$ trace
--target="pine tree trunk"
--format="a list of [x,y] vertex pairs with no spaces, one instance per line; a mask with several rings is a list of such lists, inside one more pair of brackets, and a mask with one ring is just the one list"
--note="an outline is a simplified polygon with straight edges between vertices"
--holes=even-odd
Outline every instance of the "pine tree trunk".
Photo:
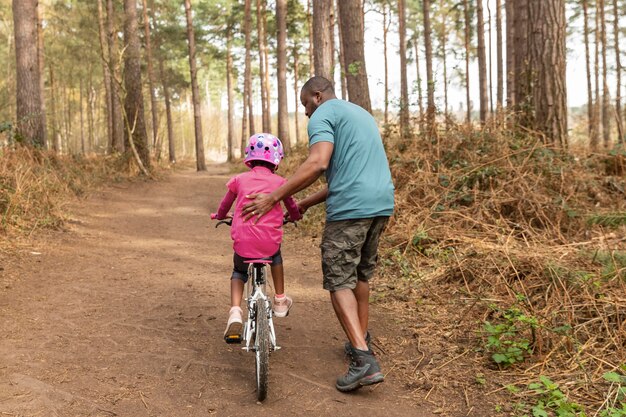
[[595,99],[593,111],[595,116],[593,116],[595,129],[592,133],[592,136],[590,142],[590,147],[592,151],[596,151],[599,145],[602,128],[602,124],[600,123],[601,115],[601,109],[600,86],[599,78],[600,56],[599,54],[600,46],[599,12],[597,7],[598,3],[596,2],[594,18],[594,79]]
[[84,107],[83,102],[83,80],[81,77],[79,84],[79,110],[80,130],[81,150],[81,154],[85,156],[85,148],[84,127],[84,120],[83,111]]
[[307,24],[309,43],[308,53],[309,57],[309,67],[310,77],[313,77],[315,75],[314,68],[315,68],[314,63],[314,50],[313,25],[312,27],[313,21],[313,10],[311,0],[307,0]]
[[[345,55],[343,45],[343,38],[341,24],[341,17],[337,12],[336,27],[337,25],[339,44],[338,42],[339,60],[340,73],[341,87],[341,97],[343,100],[347,100],[347,95],[346,68],[344,67],[345,59]],[[336,10],[338,10],[338,4],[340,0],[337,0]]]
[[52,64],[48,66],[49,72],[50,85],[51,109],[51,116],[50,120],[52,131],[52,146],[53,150],[57,153],[61,153],[60,135],[58,123],[56,101],[56,86]]
[[624,143],[624,127],[622,118],[621,101],[621,62],[619,40],[619,34],[620,30],[619,23],[619,18],[620,14],[617,0],[613,0],[613,11],[614,17],[613,26],[616,61],[616,86],[615,109],[616,120],[618,132],[618,139],[617,143]]
[[503,47],[502,34],[503,30],[502,23],[502,0],[496,0],[496,30],[497,68],[497,79],[496,108],[498,113],[502,111],[504,96],[504,83],[503,60]]
[[299,58],[299,53],[297,44],[294,42],[292,53],[293,55],[293,62],[294,84],[293,83],[294,90],[294,94],[295,100],[294,107],[295,129],[296,137],[295,144],[297,145],[300,141],[299,115],[298,108],[300,104],[299,101]]
[[478,62],[479,82],[480,104],[480,117],[481,123],[486,123],[489,105],[488,101],[487,80],[487,68],[484,33],[484,21],[482,0],[477,0],[477,46]]
[[39,77],[40,91],[41,113],[43,120],[43,140],[47,147],[48,144],[46,117],[45,83],[45,70],[44,47],[43,19],[42,6],[41,2],[38,2],[37,9],[37,18],[38,48],[37,46],[38,54]]
[[166,113],[167,126],[168,138],[168,152],[169,162],[172,164],[176,163],[175,140],[174,135],[172,115],[171,104],[171,100],[168,80],[164,70],[164,63],[162,58],[159,53],[159,70],[163,91]]
[[287,0],[276,0],[277,43],[277,76],[278,98],[278,133],[286,152],[291,151],[291,142],[289,132],[289,120],[286,76],[287,68],[286,40],[287,28]]
[[107,152],[108,154],[112,153],[113,135],[112,103],[111,84],[111,75],[109,69],[109,64],[112,58],[108,56],[108,51],[109,53],[106,37],[102,0],[97,0],[98,23],[99,33],[99,39],[101,51],[101,58],[102,62],[105,93],[107,127]]
[[[332,0],[316,0],[312,2],[313,10],[313,38],[314,60],[315,75],[324,77],[332,82],[332,70],[331,66],[332,62],[332,43],[330,21],[330,16],[332,5]],[[345,29],[343,35],[346,36]]]
[[[270,80],[269,56],[267,44],[267,37],[264,40],[264,62],[265,68],[264,70],[266,98],[266,112],[268,119],[268,125],[270,130],[272,130],[271,98],[272,92]],[[264,28],[267,28],[267,15],[265,7],[265,0],[262,4],[262,16],[263,24]]]
[[445,4],[444,0],[441,0],[440,6],[442,17],[442,30],[440,42],[442,55],[443,75],[444,101],[444,112],[445,116],[446,124],[448,123],[448,113],[449,109],[448,100],[448,83],[447,60],[447,35],[448,37],[447,28],[447,12],[445,8]]
[[515,90],[515,73],[516,75],[515,62],[516,62],[514,44],[515,46],[515,27],[514,23],[515,19],[514,12],[515,10],[513,0],[505,0],[506,28],[506,66],[507,70],[506,77],[506,86],[507,106],[509,110],[514,109],[515,105],[516,105],[515,100],[516,95]]
[[334,31],[336,23],[336,18],[335,6],[334,1],[331,0],[330,9],[330,43],[330,74],[331,78],[330,79],[334,85],[335,69],[336,64],[335,59],[335,35]]
[[226,30],[226,67],[227,89],[227,103],[228,107],[227,112],[227,127],[228,125],[227,142],[228,154],[227,158],[228,162],[232,162],[235,158],[234,151],[235,142],[234,121],[234,89],[232,77],[233,71],[232,48],[232,44],[233,30],[231,25]]
[[125,143],[132,152],[141,171],[146,175],[150,167],[150,160],[147,135],[144,117],[144,106],[142,88],[140,43],[138,35],[138,25],[136,0],[124,0],[125,17],[124,22],[124,40],[125,44],[124,59],[124,82],[126,93],[124,108],[126,126]]
[[244,7],[244,24],[243,26],[245,42],[245,53],[244,86],[243,100],[242,121],[242,130],[240,152],[241,158],[245,158],[245,152],[247,144],[247,140],[250,135],[248,133],[253,130],[252,127],[252,120],[248,120],[249,108],[251,92],[251,42],[250,35],[251,13],[251,0],[245,0]]
[[470,64],[470,48],[471,38],[470,36],[471,20],[469,5],[469,0],[463,0],[465,25],[464,26],[464,35],[465,57],[465,77],[466,99],[466,122],[469,123],[471,122],[471,114],[472,110],[471,106],[470,87],[470,76],[469,72]]
[[42,110],[41,103],[41,90],[38,59],[37,6],[37,0],[13,0],[13,11],[15,42],[16,64],[16,100],[17,132],[23,139],[27,143],[42,147],[46,147],[45,128],[45,115]]
[[258,36],[259,58],[259,72],[261,97],[262,117],[262,128],[264,132],[270,132],[271,130],[267,86],[265,82],[265,55],[266,43],[264,19],[264,15],[262,5],[266,0],[256,0],[257,28]]
[[156,83],[153,65],[152,49],[151,40],[150,25],[149,21],[147,0],[142,0],[144,25],[144,38],[146,55],[145,60],[146,58],[148,77],[148,86],[150,94],[152,123],[152,145],[154,149],[155,155],[159,152],[156,149],[158,133],[158,112],[156,94],[155,89]]
[[426,65],[427,85],[427,109],[426,116],[428,127],[428,131],[432,133],[434,131],[435,123],[435,115],[436,111],[434,95],[434,86],[432,54],[431,30],[430,17],[430,0],[423,0],[424,37]]
[[384,57],[384,122],[385,126],[389,126],[389,79],[388,56],[388,32],[390,16],[388,16],[390,13],[387,8],[387,4],[386,1],[383,5],[383,35]]
[[528,37],[529,33],[529,24],[528,20],[529,10],[529,3],[534,0],[515,0],[514,5],[515,10],[514,13],[514,41],[511,46],[515,48],[515,64],[514,62],[515,73],[514,77],[515,81],[515,100],[516,108],[520,113],[522,119],[520,122],[524,125],[529,125],[533,122],[523,119],[529,115],[530,104],[531,72],[528,59],[529,55],[529,41]]
[[489,102],[490,114],[493,114],[494,110],[493,101],[493,73],[492,50],[493,52],[492,43],[492,15],[489,3],[489,0],[487,1],[488,23],[488,64],[489,80],[488,84]]
[[611,119],[610,96],[607,78],[608,73],[607,60],[607,42],[606,33],[605,10],[605,5],[604,0],[598,0],[598,5],[600,12],[600,20],[601,28],[600,32],[602,64],[602,83],[603,87],[602,102],[602,113],[603,139],[604,147],[607,148],[610,146],[611,138],[610,134],[611,132]]
[[542,133],[547,142],[557,144],[563,148],[567,148],[567,112],[566,79],[566,29],[565,0],[529,0],[528,30],[529,36],[529,65],[528,72],[532,74],[531,91],[532,108],[534,114],[532,128]]
[[341,17],[343,45],[345,61],[344,65],[347,70],[346,78],[348,94],[350,101],[371,112],[371,107],[364,52],[364,32],[362,16],[363,11],[361,1],[359,0],[342,0],[339,4],[339,13]]
[[195,136],[196,158],[196,163],[197,171],[206,171],[206,166],[204,151],[204,146],[202,128],[202,116],[200,95],[199,91],[197,78],[196,59],[195,38],[193,24],[191,4],[191,0],[185,0],[185,6],[187,26],[187,32],[189,51],[189,59],[191,78],[192,94],[194,114],[194,128]]
[[597,130],[595,125],[596,121],[594,118],[594,105],[592,85],[592,79],[590,59],[589,32],[588,0],[582,0],[584,31],[585,57],[587,81],[587,89],[588,101],[587,105],[588,125],[588,135],[591,140]]
[[423,99],[422,81],[420,68],[419,49],[418,42],[419,38],[419,34],[416,30],[414,37],[415,38],[413,43],[414,47],[415,56],[416,74],[417,87],[418,95],[418,105],[420,124],[421,125],[423,121],[424,116]]
[[[400,100],[400,125],[401,137],[405,140],[410,138],[411,134],[410,128],[408,91],[407,70],[406,47],[406,28],[405,5],[405,0],[398,0],[397,6],[399,29],[399,44],[400,66],[401,81]],[[385,91],[385,105],[387,108],[387,99],[388,101],[387,91]]]
[[112,128],[112,149],[121,153],[125,151],[124,134],[124,124],[121,105],[123,98],[121,95],[118,80],[120,80],[119,73],[120,56],[118,51],[117,36],[114,23],[115,20],[113,0],[107,0],[107,29],[108,35],[109,61],[109,66],[111,77]]

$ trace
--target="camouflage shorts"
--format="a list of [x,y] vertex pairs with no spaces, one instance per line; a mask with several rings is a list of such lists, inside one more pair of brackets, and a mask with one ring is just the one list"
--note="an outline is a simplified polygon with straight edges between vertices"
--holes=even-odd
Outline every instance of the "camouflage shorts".
[[346,220],[327,222],[324,229],[321,246],[322,255],[323,285],[326,290],[333,291],[347,288],[354,289],[357,284],[357,280],[367,282],[373,274],[376,264],[379,239],[388,221],[388,217],[377,217],[375,218]]

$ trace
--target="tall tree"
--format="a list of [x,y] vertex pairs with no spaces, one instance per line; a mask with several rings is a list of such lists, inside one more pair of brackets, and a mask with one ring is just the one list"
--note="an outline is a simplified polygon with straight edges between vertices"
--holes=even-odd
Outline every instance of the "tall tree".
[[515,105],[515,76],[516,72],[515,67],[515,49],[513,46],[515,42],[515,38],[514,13],[515,9],[513,4],[513,0],[505,0],[506,29],[506,47],[505,51],[506,55],[506,66],[507,70],[506,77],[506,84],[507,106],[509,109],[513,109]]
[[469,74],[471,51],[471,14],[468,0],[463,0],[464,18],[464,36],[465,58],[465,78],[466,100],[466,120],[468,124],[471,120],[471,111],[470,84],[470,72]]
[[278,97],[278,132],[281,140],[286,151],[290,151],[291,145],[289,130],[289,122],[286,75],[287,67],[286,41],[287,27],[287,0],[276,0],[277,41],[277,75]]
[[387,1],[383,1],[383,31],[384,75],[384,123],[387,127],[389,123],[389,80],[388,47],[388,35],[390,22],[390,11],[388,10],[388,6]]
[[244,22],[243,26],[245,42],[244,44],[245,48],[244,88],[243,97],[242,127],[241,144],[240,148],[241,158],[245,158],[245,149],[247,145],[247,138],[253,134],[253,121],[251,116],[248,120],[248,115],[253,113],[250,109],[251,103],[251,90],[252,86],[251,77],[251,38],[250,34],[251,16],[251,0],[245,0],[244,7]]
[[482,0],[477,0],[477,41],[478,67],[479,79],[480,113],[480,119],[482,123],[486,122],[489,107],[487,85],[487,66],[485,46],[484,20]]
[[[447,17],[448,12],[445,0],[440,0],[439,5],[440,11],[439,9],[440,19],[439,42],[441,54],[441,58],[443,69],[443,74],[444,112],[447,116],[449,110],[448,101],[448,81],[447,58],[448,53],[447,49],[448,27]],[[446,124],[448,119],[446,116]]]
[[256,0],[257,27],[258,37],[259,61],[259,72],[261,97],[262,117],[262,127],[264,132],[271,132],[270,111],[270,105],[268,96],[269,90],[268,86],[265,81],[266,73],[265,74],[266,66],[265,67],[266,50],[265,22],[264,15],[264,7],[265,0]]
[[329,17],[331,12],[332,4],[332,0],[316,0],[312,2],[313,10],[313,42],[315,75],[324,77],[333,82],[331,64],[333,60],[332,53],[332,34]]
[[313,77],[315,75],[314,70],[315,70],[314,61],[314,40],[313,19],[313,15],[312,0],[307,0],[307,23],[309,42],[308,55],[309,53],[309,67],[310,77]]
[[426,65],[427,85],[427,109],[426,113],[429,132],[433,132],[434,128],[436,111],[434,94],[435,88],[435,84],[433,76],[432,44],[431,37],[430,8],[430,0],[423,0],[424,37]]
[[227,160],[231,163],[234,159],[234,146],[235,142],[234,125],[234,83],[232,79],[233,69],[232,49],[233,35],[233,29],[231,24],[228,24],[226,30],[226,68],[227,90],[227,103],[228,107],[227,112],[227,125],[228,129],[227,136],[227,141],[228,153]]
[[197,171],[206,171],[206,165],[204,151],[204,146],[202,128],[202,116],[200,96],[197,79],[196,56],[196,50],[192,10],[190,0],[185,0],[185,6],[187,26],[187,34],[189,50],[189,60],[191,79],[192,94],[194,114],[194,125],[196,156],[196,165]]
[[423,101],[422,81],[420,68],[419,49],[418,41],[419,39],[419,33],[416,29],[413,42],[415,58],[416,74],[416,81],[418,96],[418,105],[420,124],[420,129],[422,124],[424,116]]
[[610,96],[607,78],[608,78],[607,55],[607,41],[606,32],[605,9],[605,4],[604,0],[597,0],[599,12],[600,26],[601,58],[602,56],[602,83],[603,87],[602,102],[602,120],[603,142],[605,147],[609,147],[611,140],[610,132],[611,128],[610,100]]
[[600,63],[600,26],[599,19],[598,2],[596,1],[594,17],[594,79],[595,99],[593,113],[594,125],[595,129],[592,133],[590,140],[590,148],[594,151],[598,149],[602,128],[602,124],[600,123],[601,115],[601,110],[600,83],[599,79]]
[[[408,89],[407,72],[406,41],[406,27],[405,4],[405,0],[398,0],[397,6],[399,29],[399,44],[401,85],[400,94],[400,125],[401,135],[403,139],[408,139],[411,135],[410,127]],[[386,44],[386,28],[384,28],[385,42]],[[384,11],[384,15],[386,18],[386,8]],[[386,99],[385,107],[388,104]]]
[[[338,54],[340,71],[341,91],[341,98],[345,100],[347,99],[346,72],[346,68],[344,67],[345,59],[345,55],[343,45],[343,40],[341,24],[341,17],[337,12],[337,16],[336,23],[337,29],[339,42],[338,43]],[[340,0],[337,0],[336,11],[339,7],[338,4]]]
[[[524,109],[528,110],[529,106],[531,79],[532,72],[529,65],[529,43],[528,39],[529,33],[529,7],[531,0],[516,0],[513,2],[514,12],[514,37],[513,41],[508,47],[514,48],[514,72],[515,70],[514,79],[515,84],[514,88],[515,96],[514,102],[517,110]],[[531,113],[522,111],[521,116],[525,117]],[[531,124],[531,121],[521,121],[526,124]]]
[[124,24],[124,41],[125,45],[124,58],[124,82],[126,93],[124,108],[126,126],[125,133],[125,142],[130,148],[142,172],[147,175],[150,167],[150,162],[144,116],[144,107],[142,89],[140,43],[138,35],[138,25],[136,0],[124,0],[125,19]]
[[[145,58],[147,64],[148,80],[148,86],[150,94],[152,123],[152,145],[155,149],[155,155],[158,151],[156,149],[158,133],[158,112],[156,94],[155,88],[156,82],[153,66],[153,63],[150,25],[148,13],[148,7],[147,0],[142,0],[144,27],[144,37],[146,57]],[[152,3],[152,9],[154,6]]]
[[597,121],[594,116],[594,105],[592,83],[592,78],[590,60],[589,30],[588,0],[582,0],[583,18],[583,23],[584,25],[583,30],[585,49],[586,75],[587,81],[587,92],[588,98],[587,102],[588,118],[588,135],[590,139],[597,134],[597,126],[596,128]]
[[616,68],[616,91],[615,104],[616,118],[618,133],[618,143],[624,143],[624,128],[622,119],[621,102],[621,72],[622,68],[621,59],[621,54],[619,42],[619,34],[620,30],[619,25],[619,19],[620,13],[617,0],[613,0],[613,23],[614,41]]
[[344,66],[347,70],[346,77],[348,94],[350,101],[371,112],[371,104],[368,85],[364,51],[364,31],[362,14],[363,10],[361,0],[343,0],[338,3],[341,17],[342,31],[342,38],[345,61]]
[[105,31],[105,21],[103,9],[102,0],[97,0],[98,23],[102,65],[105,91],[106,112],[107,124],[107,153],[112,153],[113,135],[112,103],[111,84],[111,75],[109,69],[109,64],[112,60],[108,55],[107,37]]
[[42,147],[46,147],[45,126],[45,115],[42,110],[40,77],[38,60],[37,5],[37,0],[13,0],[13,12],[17,79],[16,77],[17,131],[25,142]]
[[37,40],[38,44],[37,49],[38,55],[39,77],[40,90],[41,113],[44,120],[43,123],[43,131],[44,143],[48,143],[47,137],[46,114],[45,85],[45,73],[44,42],[43,21],[42,4],[38,2],[37,9],[37,34],[38,32]]
[[497,89],[496,108],[498,113],[502,109],[504,97],[504,84],[503,61],[503,51],[502,30],[503,32],[502,23],[502,0],[496,0],[496,42],[497,56],[496,60],[497,70]]
[[118,41],[117,32],[115,28],[115,15],[114,0],[107,0],[107,27],[108,37],[109,59],[109,65],[111,76],[112,112],[111,111],[112,123],[112,148],[118,152],[124,152],[125,148],[124,137],[123,118],[121,105],[122,99],[118,78],[119,73],[120,59],[118,48]]

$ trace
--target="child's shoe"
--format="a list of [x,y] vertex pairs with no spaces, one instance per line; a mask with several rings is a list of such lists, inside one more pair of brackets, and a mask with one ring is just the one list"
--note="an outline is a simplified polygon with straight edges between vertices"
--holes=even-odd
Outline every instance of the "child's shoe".
[[286,317],[288,314],[293,302],[291,298],[283,294],[283,296],[281,297],[274,296],[273,312],[276,317]]
[[224,338],[227,343],[240,343],[242,338],[242,333],[243,323],[242,318],[243,312],[241,308],[237,306],[235,306],[230,309],[229,316],[226,329],[224,333]]

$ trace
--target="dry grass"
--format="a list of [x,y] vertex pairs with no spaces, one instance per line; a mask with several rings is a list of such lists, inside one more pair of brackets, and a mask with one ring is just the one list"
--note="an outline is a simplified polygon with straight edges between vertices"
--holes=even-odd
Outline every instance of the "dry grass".
[[[584,405],[591,414],[607,405],[606,400],[616,389],[601,377],[607,371],[625,372],[626,350],[626,154],[622,152],[591,154],[573,149],[566,154],[544,145],[532,136],[508,133],[490,126],[481,131],[453,126],[432,143],[420,138],[405,144],[394,138],[385,139],[396,188],[396,209],[381,250],[381,279],[376,280],[372,296],[379,307],[400,318],[406,331],[393,340],[377,339],[380,350],[394,360],[393,372],[401,374],[418,397],[434,402],[446,413],[456,410],[462,415],[496,415],[496,406],[502,413],[531,414],[526,408],[515,410],[514,403],[535,404],[540,399],[526,386],[544,374],[557,382],[569,401]],[[528,346],[513,364],[495,364],[485,323],[509,325],[510,334],[495,334],[501,342],[511,341],[514,346]],[[459,398],[443,398],[451,385],[458,387]],[[291,169],[304,157],[300,153],[287,163]],[[320,215],[309,223],[316,234]]]

